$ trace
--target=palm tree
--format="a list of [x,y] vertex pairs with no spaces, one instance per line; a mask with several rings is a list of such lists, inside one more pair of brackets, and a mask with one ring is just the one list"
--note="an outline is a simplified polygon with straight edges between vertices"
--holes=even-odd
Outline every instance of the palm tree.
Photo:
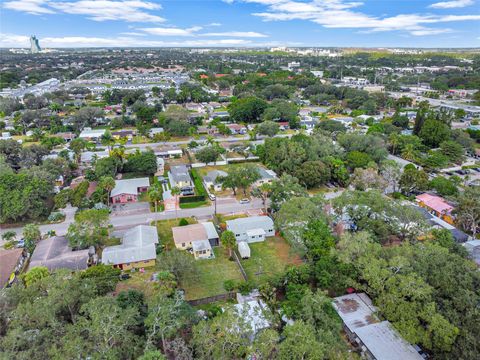
[[236,243],[236,241],[235,234],[231,231],[228,230],[223,232],[220,239],[223,247],[224,246],[227,249],[229,253],[229,257],[233,256],[232,255],[232,250]]
[[108,150],[111,151],[112,146],[115,144],[115,140],[111,133],[108,131],[107,131],[102,135],[101,140],[102,145],[107,146]]
[[102,176],[99,182],[99,186],[106,191],[107,191],[107,206],[109,206],[110,197],[110,193],[115,187],[115,180],[110,176]]
[[150,187],[148,191],[148,195],[150,199],[150,200],[154,202],[155,212],[157,212],[157,206],[159,201],[161,201],[162,197],[162,189],[160,183],[157,182]]
[[410,161],[414,161],[417,157],[417,151],[414,145],[412,144],[406,144],[401,154],[404,159]]
[[392,133],[389,138],[389,142],[392,149],[392,154],[395,155],[397,147],[399,144],[400,139],[398,134],[396,133]]
[[171,189],[171,193],[174,197],[175,195],[175,205],[176,219],[178,218],[177,214],[178,206],[178,195],[182,194],[180,188],[176,187],[174,187]]

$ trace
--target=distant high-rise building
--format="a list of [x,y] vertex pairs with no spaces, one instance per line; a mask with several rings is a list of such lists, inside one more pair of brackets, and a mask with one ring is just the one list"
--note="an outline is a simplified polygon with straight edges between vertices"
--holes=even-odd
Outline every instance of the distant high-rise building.
[[31,49],[31,53],[37,53],[41,51],[40,44],[39,46],[39,41],[34,34],[30,38]]

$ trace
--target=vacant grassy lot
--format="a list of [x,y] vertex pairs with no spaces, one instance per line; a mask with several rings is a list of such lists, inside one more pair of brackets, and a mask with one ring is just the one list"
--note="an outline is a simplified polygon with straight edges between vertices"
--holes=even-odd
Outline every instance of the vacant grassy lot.
[[235,262],[228,259],[228,256],[223,248],[214,247],[215,259],[201,260],[197,260],[197,273],[185,280],[179,286],[185,290],[185,295],[187,300],[197,299],[225,293],[226,291],[223,286],[224,280],[229,280],[242,281],[243,279],[239,270]]
[[155,283],[149,280],[155,271],[155,267],[149,267],[145,268],[145,272],[141,273],[140,271],[132,272],[127,272],[132,278],[122,281],[117,284],[115,292],[118,294],[119,292],[124,291],[131,290],[131,289],[140,291],[144,293],[147,299],[151,298],[155,292],[153,285]]
[[[173,240],[172,227],[180,226],[179,225],[180,218],[176,219],[171,219],[167,220],[157,221],[154,224],[157,228],[160,243],[168,249],[172,249],[176,247],[175,246]],[[198,222],[194,219],[190,218],[186,218],[190,225]]]
[[263,282],[273,275],[283,271],[287,265],[300,264],[301,260],[297,255],[292,253],[289,245],[286,240],[280,237],[271,237],[262,242],[249,244],[251,251],[251,256],[249,259],[241,260],[242,265],[249,279],[259,283]]

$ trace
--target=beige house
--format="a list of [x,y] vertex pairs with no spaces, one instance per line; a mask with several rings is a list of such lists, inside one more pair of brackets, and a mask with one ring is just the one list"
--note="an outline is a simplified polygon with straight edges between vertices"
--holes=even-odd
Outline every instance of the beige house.
[[191,251],[196,259],[202,259],[214,257],[212,246],[217,246],[219,241],[219,236],[212,222],[205,222],[207,223],[194,224],[172,228],[174,242],[177,249]]

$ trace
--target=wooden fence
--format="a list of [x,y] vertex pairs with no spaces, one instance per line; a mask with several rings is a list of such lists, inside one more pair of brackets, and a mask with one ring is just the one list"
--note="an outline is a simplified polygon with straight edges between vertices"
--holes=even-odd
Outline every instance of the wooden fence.
[[243,278],[244,278],[245,281],[248,281],[248,278],[246,273],[241,263],[237,254],[236,249],[235,251],[234,249],[233,254],[234,259],[238,266]]

